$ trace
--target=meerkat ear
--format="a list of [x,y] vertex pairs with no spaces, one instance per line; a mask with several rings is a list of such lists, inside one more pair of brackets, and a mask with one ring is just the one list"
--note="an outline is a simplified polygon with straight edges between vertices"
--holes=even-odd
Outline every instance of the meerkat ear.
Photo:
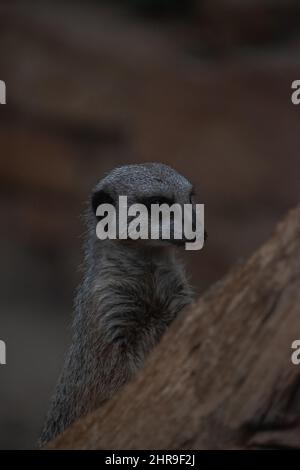
[[93,212],[96,216],[97,207],[101,204],[107,203],[113,205],[115,204],[114,199],[109,194],[109,193],[103,190],[97,190],[92,193],[91,200],[91,204]]

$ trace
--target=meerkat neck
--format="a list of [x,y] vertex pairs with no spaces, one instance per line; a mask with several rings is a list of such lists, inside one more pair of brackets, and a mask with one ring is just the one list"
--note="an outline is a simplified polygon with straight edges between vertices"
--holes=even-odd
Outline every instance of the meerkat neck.
[[143,364],[146,357],[157,343],[168,326],[181,310],[191,302],[192,294],[181,266],[175,258],[173,250],[166,248],[159,249],[134,248],[130,245],[125,246],[115,241],[109,244],[99,243],[87,249],[86,268],[82,283],[78,291],[75,307],[75,316],[73,326],[73,338],[57,388],[40,443],[46,442],[61,432],[76,419],[94,409],[112,396],[127,382],[132,378]]

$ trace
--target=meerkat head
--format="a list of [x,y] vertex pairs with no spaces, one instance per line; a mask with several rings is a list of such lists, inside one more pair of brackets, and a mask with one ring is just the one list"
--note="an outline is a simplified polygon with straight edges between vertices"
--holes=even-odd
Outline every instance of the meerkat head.
[[[117,213],[120,211],[120,196],[127,196],[127,207],[137,204],[142,204],[148,209],[149,217],[152,204],[166,204],[170,207],[174,204],[179,204],[182,208],[184,204],[194,204],[193,199],[194,192],[192,184],[183,176],[169,166],[159,163],[147,163],[143,164],[136,164],[119,167],[113,170],[97,184],[92,193],[91,200],[91,206],[93,217],[95,224],[103,217],[103,213],[100,217],[97,211],[100,205],[107,204],[113,205]],[[171,228],[170,235],[170,239],[167,240],[162,238],[163,220],[159,219],[159,225],[158,229],[159,235],[158,240],[153,240],[149,236],[147,240],[137,240],[137,242],[154,246],[169,244],[181,245],[186,241],[183,236],[181,239],[175,239],[174,235],[172,213],[170,223]],[[127,220],[130,221],[130,215]]]

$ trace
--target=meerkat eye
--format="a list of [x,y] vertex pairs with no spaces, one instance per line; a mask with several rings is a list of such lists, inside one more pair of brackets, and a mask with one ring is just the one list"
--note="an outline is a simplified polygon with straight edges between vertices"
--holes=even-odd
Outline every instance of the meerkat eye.
[[152,196],[150,197],[145,198],[141,201],[146,207],[150,207],[153,204],[157,204],[161,205],[162,204],[166,204],[170,205],[174,204],[174,200],[170,198],[162,196]]
[[192,191],[190,193],[189,200],[191,204],[194,204],[195,200],[195,193],[193,188]]
[[91,201],[92,209],[95,215],[97,210],[97,209],[100,204],[109,204],[114,205],[115,203],[113,197],[109,195],[106,191],[102,190],[98,190],[100,191],[96,191],[92,194]]

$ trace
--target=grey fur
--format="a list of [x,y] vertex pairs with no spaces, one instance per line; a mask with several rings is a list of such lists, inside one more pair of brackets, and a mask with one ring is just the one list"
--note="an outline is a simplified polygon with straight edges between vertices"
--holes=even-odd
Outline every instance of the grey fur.
[[[88,228],[85,250],[84,276],[75,301],[75,317],[73,325],[73,337],[40,440],[41,446],[55,437],[78,418],[99,406],[111,397],[126,383],[131,379],[142,366],[148,354],[158,342],[168,326],[181,310],[192,301],[192,293],[181,265],[175,257],[174,246],[171,242],[143,240],[134,241],[114,240],[100,241],[96,236],[95,228],[97,220],[90,204],[87,213],[87,224]],[[128,195],[128,205],[150,196],[163,196],[180,203],[190,203],[191,184],[182,176],[168,166],[158,163],[124,166],[114,170],[98,183],[94,191],[94,195],[104,192],[115,200],[120,195]]]

